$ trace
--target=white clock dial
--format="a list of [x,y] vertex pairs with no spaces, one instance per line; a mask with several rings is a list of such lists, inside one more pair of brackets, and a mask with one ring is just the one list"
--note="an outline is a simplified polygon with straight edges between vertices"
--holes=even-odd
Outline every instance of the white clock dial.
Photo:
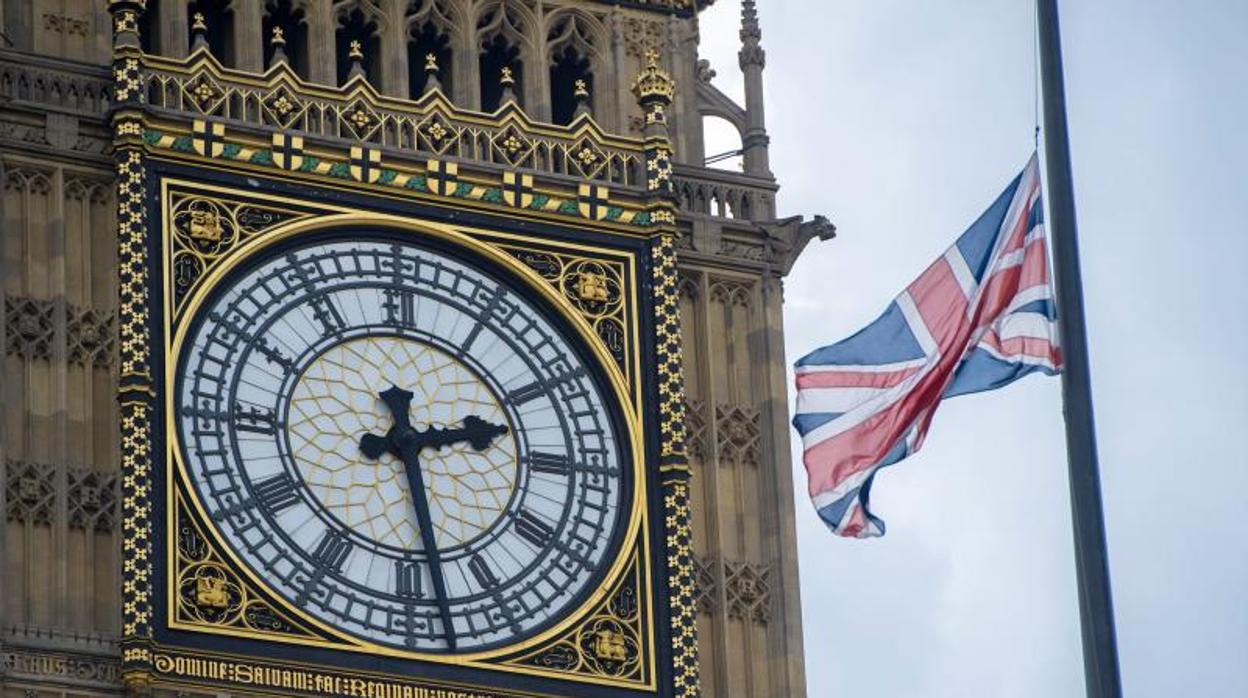
[[352,234],[352,239],[309,242],[266,253],[232,276],[201,305],[182,344],[174,400],[181,457],[199,501],[234,554],[276,593],[314,619],[370,642],[422,652],[478,651],[510,644],[540,632],[571,611],[601,579],[628,513],[631,481],[608,394],[564,325],[497,274],[456,255],[404,239]]

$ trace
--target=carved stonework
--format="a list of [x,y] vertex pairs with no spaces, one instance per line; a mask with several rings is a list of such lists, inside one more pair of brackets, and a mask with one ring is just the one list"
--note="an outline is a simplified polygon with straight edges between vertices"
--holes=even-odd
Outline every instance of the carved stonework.
[[716,429],[718,437],[718,454],[720,463],[758,466],[761,442],[760,411],[756,408],[743,405],[718,405],[716,409]]
[[685,413],[686,435],[686,447],[688,455],[691,459],[704,460],[708,450],[707,445],[708,441],[707,424],[704,401],[687,398]]
[[76,467],[68,469],[68,493],[67,500],[69,524],[72,528],[91,530],[102,533],[112,533],[116,528],[119,479],[119,473],[114,472],[106,473],[87,468]]
[[67,332],[69,360],[74,363],[103,368],[111,367],[116,353],[116,339],[115,312],[92,309],[84,309],[71,306],[68,310],[68,325]]
[[[45,680],[70,681],[80,686],[111,690],[120,684],[120,662],[112,656],[98,656],[19,648],[7,648],[0,656],[0,671],[5,678],[21,680]],[[29,694],[33,696],[41,696],[50,694],[31,690]],[[58,691],[57,695],[84,695],[78,693],[62,694]],[[10,638],[6,638],[6,646]]]
[[725,588],[727,599],[729,617],[738,620],[747,620],[764,626],[771,620],[771,568],[767,565],[730,560],[725,562]]
[[714,559],[704,556],[694,557],[695,573],[695,600],[699,613],[712,616],[718,608],[719,591]]
[[623,37],[627,56],[642,60],[648,51],[661,51],[666,37],[665,26],[662,22],[635,17],[629,17],[623,21]]
[[91,28],[91,24],[89,20],[64,14],[46,13],[42,15],[44,29],[49,32],[71,36],[87,37]]
[[8,460],[5,464],[6,473],[5,482],[6,488],[7,520],[12,522],[50,525],[55,517],[56,489],[55,482],[55,466],[51,464],[14,460]]
[[27,360],[47,360],[51,358],[54,339],[54,316],[55,304],[52,300],[39,299],[17,296],[6,296],[4,305],[5,319],[6,354],[20,357]]
[[[37,299],[17,295],[5,297],[4,310],[6,353],[29,361],[53,359],[55,339],[55,316],[56,304],[53,300]],[[66,305],[66,322],[67,359],[72,363],[107,369],[113,364],[116,352],[115,312]]]
[[753,293],[753,284],[724,279],[713,279],[710,285],[710,295],[712,300],[729,306],[737,306],[747,308],[752,307]]
[[[700,289],[697,277],[695,275],[687,273],[681,273],[678,282],[678,292],[680,297],[696,301],[699,296]],[[684,243],[692,240],[692,236],[683,236],[677,242],[677,247],[681,248]]]
[[7,101],[34,103],[43,108],[53,107],[91,114],[102,115],[107,109],[108,79],[94,71],[90,73],[50,68],[37,64],[28,63],[15,58],[2,57],[0,61],[0,102]]

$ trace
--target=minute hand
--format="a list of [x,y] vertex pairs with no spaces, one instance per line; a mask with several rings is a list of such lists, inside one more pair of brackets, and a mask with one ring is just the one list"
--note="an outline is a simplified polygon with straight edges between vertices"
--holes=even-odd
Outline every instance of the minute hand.
[[423,548],[429,565],[436,598],[447,644],[451,651],[457,647],[449,609],[445,582],[441,565],[440,553],[436,541],[421,469],[419,463],[419,453],[422,448],[417,434],[408,431],[409,438],[397,438],[400,456],[404,464],[411,498],[416,514]]

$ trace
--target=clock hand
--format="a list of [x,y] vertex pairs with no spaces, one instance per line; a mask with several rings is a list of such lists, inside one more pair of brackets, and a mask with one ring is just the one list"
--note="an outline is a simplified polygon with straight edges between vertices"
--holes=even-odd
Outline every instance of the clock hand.
[[436,543],[432,521],[418,457],[420,448],[415,436],[415,432],[409,429],[405,434],[409,436],[397,442],[405,468],[413,505],[415,509],[423,547],[429,564],[435,593],[448,647],[453,651],[456,647],[455,636],[449,609],[445,581],[441,564],[440,553]]
[[475,450],[484,450],[497,436],[507,433],[508,429],[505,425],[493,425],[474,415],[467,416],[462,427],[454,428],[431,427],[418,431],[411,427],[409,413],[413,393],[393,385],[378,395],[392,412],[394,424],[384,437],[369,433],[361,437],[360,447],[365,456],[374,459],[388,451],[399,457],[404,464],[412,501],[416,514],[424,551],[428,560],[440,614],[449,648],[454,651],[456,644],[451,621],[443,572],[419,461],[419,452],[426,448],[439,448],[466,440]]
[[391,438],[401,430],[411,430],[409,414],[413,393],[393,385],[378,395],[392,413],[393,425],[384,437],[371,434],[367,434],[362,437],[360,443],[361,450],[369,459],[378,459],[384,452],[391,451],[398,457],[402,457],[398,450],[392,447]]

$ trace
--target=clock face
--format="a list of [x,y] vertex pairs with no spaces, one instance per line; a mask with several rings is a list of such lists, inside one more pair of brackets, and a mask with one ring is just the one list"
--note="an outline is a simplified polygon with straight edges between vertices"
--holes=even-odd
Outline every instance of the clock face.
[[512,644],[544,630],[569,613],[600,583],[618,533],[628,519],[632,485],[612,402],[566,330],[500,277],[458,257],[405,239],[352,234],[352,239],[320,240],[265,253],[222,283],[199,309],[182,343],[173,397],[180,456],[200,504],[236,557],[286,601],[327,625],[372,643],[419,652],[472,652]]

